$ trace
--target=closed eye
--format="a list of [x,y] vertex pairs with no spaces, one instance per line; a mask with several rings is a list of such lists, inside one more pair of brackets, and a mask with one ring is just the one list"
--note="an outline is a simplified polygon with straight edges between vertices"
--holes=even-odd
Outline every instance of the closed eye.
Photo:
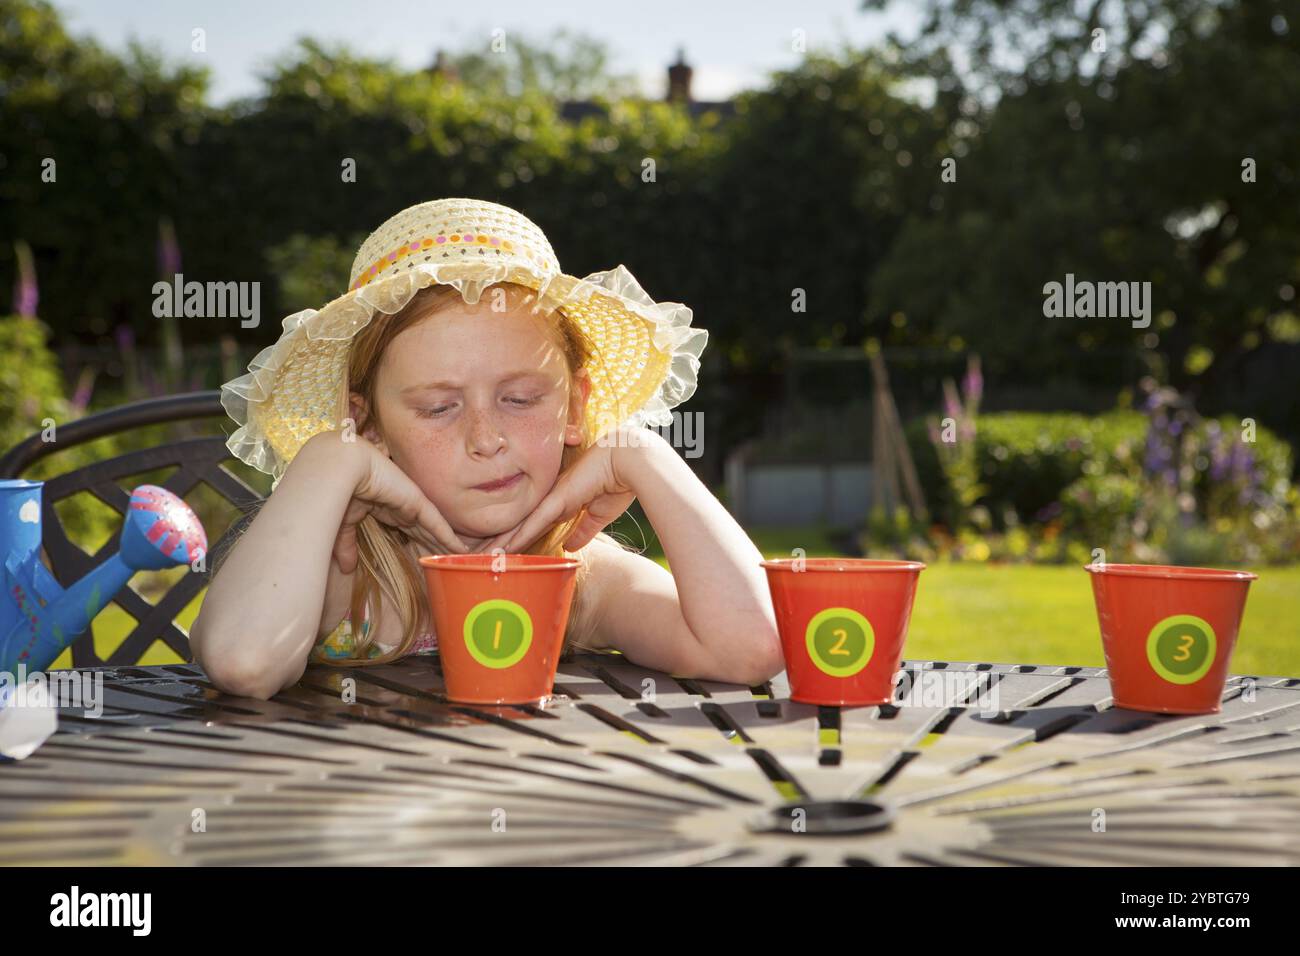
[[[420,408],[415,411],[418,417],[432,418],[441,417],[454,406],[452,405],[445,405],[431,408]],[[529,407],[537,403],[538,398],[512,398],[506,398],[506,401],[518,407]]]

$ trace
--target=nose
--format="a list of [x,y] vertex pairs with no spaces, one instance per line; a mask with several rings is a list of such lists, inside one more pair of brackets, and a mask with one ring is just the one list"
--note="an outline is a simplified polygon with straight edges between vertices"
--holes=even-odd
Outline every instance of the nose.
[[474,457],[490,457],[498,453],[506,444],[506,438],[493,411],[481,409],[471,409],[466,417],[467,421],[466,443],[467,453]]

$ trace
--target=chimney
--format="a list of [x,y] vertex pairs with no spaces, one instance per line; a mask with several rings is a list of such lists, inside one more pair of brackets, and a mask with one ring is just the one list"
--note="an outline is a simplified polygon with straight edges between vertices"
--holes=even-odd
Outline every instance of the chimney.
[[457,82],[459,79],[458,71],[455,66],[448,58],[443,50],[439,49],[436,54],[434,64],[428,68],[428,72],[434,76],[441,76],[451,82]]
[[667,102],[691,103],[691,83],[693,70],[684,60],[684,51],[679,46],[677,54],[677,62],[668,67],[668,87]]

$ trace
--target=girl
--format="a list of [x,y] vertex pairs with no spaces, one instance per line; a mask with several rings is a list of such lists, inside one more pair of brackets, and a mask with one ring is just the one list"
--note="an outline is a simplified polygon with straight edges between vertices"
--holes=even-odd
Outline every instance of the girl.
[[[287,317],[281,339],[252,360],[248,374],[223,386],[223,403],[240,426],[228,443],[235,456],[274,476],[273,490],[228,554],[214,556],[214,575],[190,636],[195,659],[222,691],[265,699],[299,680],[309,662],[354,666],[436,649],[420,554],[504,551],[577,556],[581,563],[562,658],[575,648],[619,650],[635,663],[679,675],[757,685],[783,669],[770,596],[756,547],[663,437],[643,425],[670,423],[670,409],[693,394],[706,331],[690,328],[691,310],[676,303],[655,304],[622,267],[579,280],[563,274],[539,227],[507,206],[450,198],[416,205],[392,217],[364,242],[354,262],[349,292],[322,308]],[[673,573],[601,532],[638,498],[662,542]]]

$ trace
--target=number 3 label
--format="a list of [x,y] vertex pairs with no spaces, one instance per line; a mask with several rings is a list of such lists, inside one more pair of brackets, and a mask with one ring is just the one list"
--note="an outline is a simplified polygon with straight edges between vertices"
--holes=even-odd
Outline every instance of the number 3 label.
[[874,649],[874,632],[868,620],[859,612],[846,607],[833,607],[822,610],[811,619],[806,629],[806,645],[809,656],[815,666],[826,674],[837,677],[849,677],[859,672],[870,662]]
[[474,659],[485,666],[496,669],[508,668],[519,662],[526,654],[531,644],[533,633],[531,618],[525,609],[515,602],[503,599],[492,599],[476,604],[466,616],[463,631],[467,648]]
[[1172,683],[1181,685],[1190,684],[1204,677],[1212,665],[1216,656],[1217,642],[1213,629],[1204,619],[1191,615],[1175,615],[1163,619],[1154,626],[1148,635],[1146,649],[1149,663],[1159,676]]

